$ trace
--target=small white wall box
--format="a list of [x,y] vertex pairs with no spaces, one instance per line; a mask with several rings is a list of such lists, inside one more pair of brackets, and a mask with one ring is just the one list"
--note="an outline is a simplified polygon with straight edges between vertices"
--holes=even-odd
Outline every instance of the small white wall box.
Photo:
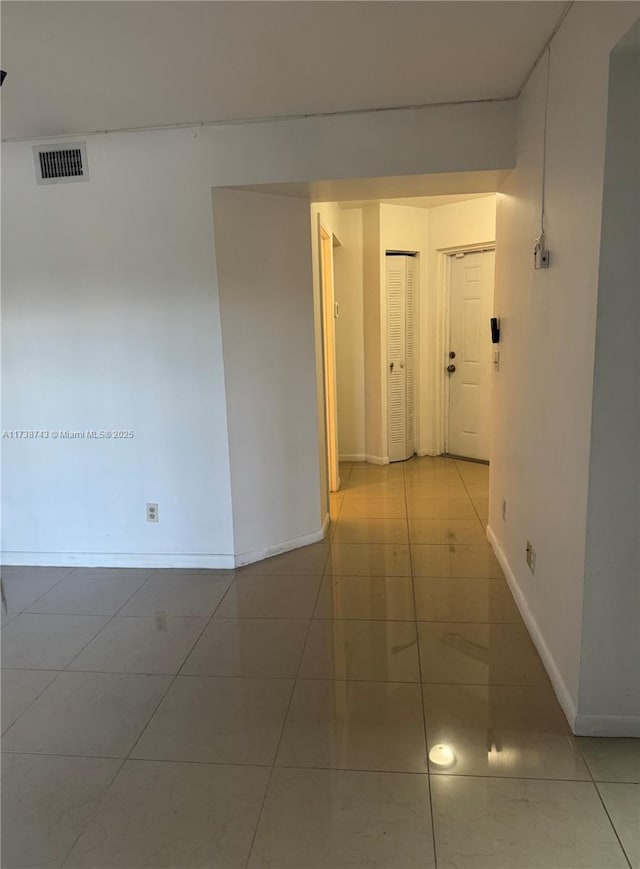
[[542,235],[534,242],[534,267],[536,270],[549,268],[550,260],[550,255],[548,250],[546,249],[544,235]]
[[53,184],[83,181],[87,181],[89,176],[86,148],[86,142],[68,142],[59,144],[37,145],[33,147],[36,177],[37,185]]

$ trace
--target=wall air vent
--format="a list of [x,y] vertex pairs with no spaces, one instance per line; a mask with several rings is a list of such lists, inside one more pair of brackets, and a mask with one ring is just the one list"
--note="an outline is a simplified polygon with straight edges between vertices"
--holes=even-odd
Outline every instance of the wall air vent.
[[34,146],[34,156],[37,184],[43,184],[63,183],[88,180],[88,166],[85,142],[74,142],[55,145],[40,145]]

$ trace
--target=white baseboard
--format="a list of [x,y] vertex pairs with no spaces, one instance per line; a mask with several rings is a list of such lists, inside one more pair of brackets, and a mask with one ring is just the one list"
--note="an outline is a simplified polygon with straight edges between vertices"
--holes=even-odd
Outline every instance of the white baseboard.
[[325,531],[325,522],[328,518],[328,515],[323,522],[323,526],[320,530],[270,546],[240,554],[235,557],[235,567],[245,566],[267,558],[316,543],[324,541]]
[[390,463],[388,457],[384,457],[365,454],[346,454],[344,455],[340,455],[339,460],[346,462],[365,462],[380,465],[386,465]]
[[206,569],[233,569],[235,565],[234,555],[228,554],[184,554],[162,553],[92,553],[64,552],[4,552],[0,557],[3,566],[85,567],[122,568],[159,568]]
[[141,554],[117,553],[4,552],[0,557],[0,563],[4,566],[88,567],[123,568],[228,569],[247,565],[266,558],[323,541],[330,523],[330,517],[328,513],[324,518],[321,530],[260,549],[238,555],[170,554],[147,553]]
[[595,736],[640,738],[640,716],[596,715],[583,714],[579,713],[576,718],[574,733],[579,736]]
[[577,734],[577,710],[575,701],[569,691],[541,632],[536,620],[531,611],[524,595],[508,562],[507,558],[490,526],[487,526],[487,537],[502,568],[514,598],[551,681],[552,685],[572,731]]
[[415,452],[419,457],[423,457],[427,456],[431,457],[435,457],[443,455],[443,450],[439,450],[429,449],[425,450],[423,449],[419,449]]
[[323,539],[325,539],[330,525],[330,515],[328,512],[323,519],[322,527]]

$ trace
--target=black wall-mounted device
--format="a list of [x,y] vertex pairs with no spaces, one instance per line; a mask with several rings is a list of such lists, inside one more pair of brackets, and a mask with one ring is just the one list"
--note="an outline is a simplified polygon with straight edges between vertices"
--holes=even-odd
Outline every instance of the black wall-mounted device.
[[0,70],[0,86],[3,84],[7,74],[6,71],[2,70]]
[[499,343],[500,339],[500,324],[498,318],[493,317],[490,319],[491,333],[491,339],[493,344]]

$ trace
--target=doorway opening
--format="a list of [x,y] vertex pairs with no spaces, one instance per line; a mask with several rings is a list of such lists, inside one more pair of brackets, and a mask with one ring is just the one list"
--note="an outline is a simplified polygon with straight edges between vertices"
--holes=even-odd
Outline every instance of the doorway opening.
[[[346,486],[349,469],[362,470],[380,467],[379,477],[398,474],[403,464],[423,458],[448,457],[487,464],[490,457],[490,389],[494,363],[490,328],[493,306],[496,194],[485,193],[372,200],[316,202],[311,205],[317,242],[323,357],[320,362],[326,441],[327,490],[334,494]],[[485,480],[479,500],[486,501],[488,494]]]

